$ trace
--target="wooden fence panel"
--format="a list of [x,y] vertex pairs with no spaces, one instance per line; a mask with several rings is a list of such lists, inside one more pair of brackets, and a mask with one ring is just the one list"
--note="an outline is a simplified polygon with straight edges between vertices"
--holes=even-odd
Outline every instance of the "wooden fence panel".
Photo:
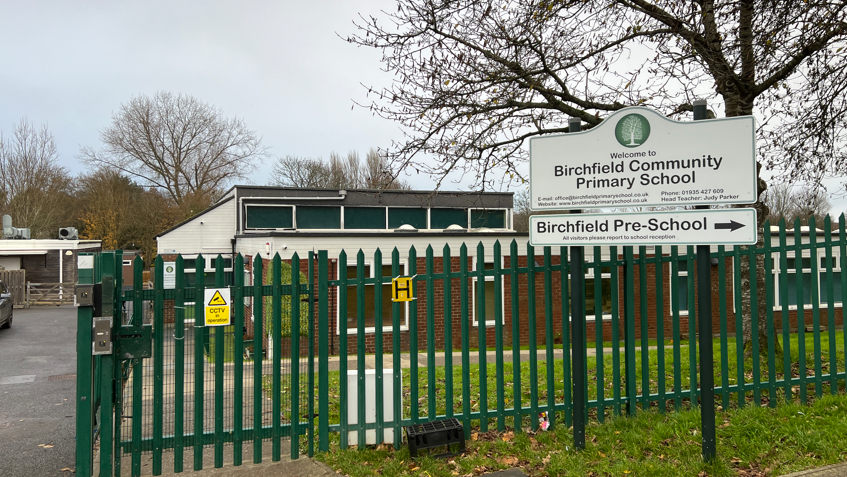
[[25,306],[26,302],[26,270],[0,270],[0,281],[3,281],[11,290],[13,298],[13,302],[15,306]]

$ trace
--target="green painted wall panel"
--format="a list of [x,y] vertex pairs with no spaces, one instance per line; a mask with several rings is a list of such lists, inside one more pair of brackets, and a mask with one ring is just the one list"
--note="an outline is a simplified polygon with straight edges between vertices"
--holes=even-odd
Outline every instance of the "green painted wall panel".
[[250,229],[271,228],[293,228],[293,209],[290,207],[268,207],[248,206],[246,210],[246,228]]
[[341,229],[341,211],[340,207],[313,206],[298,206],[296,211],[297,219],[297,229]]
[[432,208],[430,212],[431,228],[434,229],[445,229],[449,226],[454,224],[459,225],[464,228],[468,228],[468,222],[467,209],[449,208]]
[[388,228],[395,229],[407,224],[411,225],[417,229],[425,229],[427,224],[426,223],[427,209],[423,208],[389,208],[388,213]]
[[344,229],[386,229],[386,216],[384,207],[345,207],[344,212]]

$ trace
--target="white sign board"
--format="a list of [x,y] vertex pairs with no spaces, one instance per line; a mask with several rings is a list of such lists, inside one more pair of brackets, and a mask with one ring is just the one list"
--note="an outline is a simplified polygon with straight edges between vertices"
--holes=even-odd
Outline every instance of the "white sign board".
[[530,216],[530,243],[534,246],[586,245],[590,246],[633,245],[740,245],[755,244],[757,226],[755,209],[708,209],[696,210],[655,211],[630,213],[546,215]]
[[752,116],[685,122],[671,120],[648,108],[632,107],[620,110],[589,131],[539,137],[530,139],[530,209],[535,210],[580,209],[604,207],[679,206],[731,203],[736,205],[756,202],[755,124]]
[[176,280],[176,262],[163,262],[163,289],[174,289]]

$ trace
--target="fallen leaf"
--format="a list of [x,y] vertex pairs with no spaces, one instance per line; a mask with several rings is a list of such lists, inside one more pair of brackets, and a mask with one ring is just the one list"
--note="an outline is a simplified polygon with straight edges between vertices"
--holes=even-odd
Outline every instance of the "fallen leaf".
[[51,448],[55,446],[53,445],[43,444],[39,444],[39,447],[46,448]]
[[507,457],[503,457],[497,460],[501,463],[501,464],[511,466],[516,465],[519,461],[518,457],[513,456],[509,456]]
[[505,442],[511,441],[514,437],[514,432],[507,432],[509,433],[505,433],[502,437],[502,440]]
[[60,471],[63,471],[75,473],[75,470],[70,468],[66,468],[68,467],[60,469]]
[[478,439],[478,433],[472,433],[471,438],[472,441],[477,441]]
[[598,452],[599,456],[603,458],[604,458],[608,457],[602,452]]
[[551,457],[549,453],[547,456],[542,459],[542,463],[546,465],[550,463],[551,459]]

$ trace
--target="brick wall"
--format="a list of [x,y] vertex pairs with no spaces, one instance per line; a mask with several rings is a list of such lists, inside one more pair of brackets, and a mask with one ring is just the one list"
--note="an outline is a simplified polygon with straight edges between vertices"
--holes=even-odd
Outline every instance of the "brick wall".
[[[555,343],[561,343],[564,330],[570,331],[570,322],[562,312],[562,274],[556,269],[550,275],[551,280],[548,291],[544,272],[536,271],[534,296],[530,292],[527,273],[518,274],[517,297],[517,311],[518,336],[521,345],[528,345],[533,334],[538,345],[544,345],[548,333],[552,333]],[[416,301],[409,305],[408,326],[417,328],[417,350],[425,352],[428,339],[428,320],[427,307],[431,306],[433,337],[436,349],[445,350],[446,328],[450,329],[452,348],[460,350],[462,341],[462,305],[461,279],[450,279],[450,313],[447,315],[445,279],[434,279],[430,298],[424,279],[415,282]],[[648,338],[657,338],[659,328],[666,342],[673,339],[671,270],[668,262],[663,262],[661,276],[656,275],[656,264],[645,264],[644,268],[636,266],[633,271],[636,340],[642,338],[641,325],[646,323]],[[720,305],[722,299],[726,303],[727,333],[736,333],[731,259],[727,258],[725,270],[726,296],[720,297],[718,286],[718,266],[711,266],[713,326],[714,335],[720,333]],[[617,326],[621,343],[624,336],[624,271],[622,266],[618,271],[618,319],[604,318],[600,329],[603,341],[612,341],[612,327]],[[337,331],[338,303],[338,287],[330,287],[328,307],[328,329],[325,330],[330,354],[338,354],[342,338]],[[513,343],[512,290],[512,278],[508,274],[502,279],[503,343],[509,347]],[[472,278],[467,279],[468,342],[470,347],[478,347],[480,343],[480,328],[473,325],[471,294]],[[596,324],[592,310],[587,310],[586,330],[589,346],[596,342]],[[680,312],[678,331],[685,340],[690,333],[688,313]],[[245,306],[246,339],[253,339],[252,308]],[[363,340],[367,353],[374,353],[376,345],[376,333],[365,333]],[[401,350],[408,351],[411,347],[412,332],[406,330],[400,332]],[[488,348],[495,345],[495,326],[486,326],[483,331]],[[358,347],[358,336],[354,333],[346,336],[348,353],[354,354]],[[386,330],[383,334],[383,348],[387,353],[392,349],[393,333]],[[439,256],[433,259],[433,273],[444,273],[444,262]],[[338,273],[337,260],[331,260],[328,269],[330,280],[336,280]],[[789,313],[789,328],[796,331],[798,324],[797,311],[792,309]],[[547,329],[546,305],[548,296],[552,304],[551,329]],[[423,276],[426,271],[426,258],[417,258],[417,273]],[[812,325],[812,310],[804,310],[800,323]],[[460,257],[451,257],[450,269],[457,274],[460,270]],[[834,325],[841,326],[843,322],[842,308],[835,308]],[[778,311],[774,313],[776,331],[782,330],[782,313]],[[821,308],[821,326],[828,326],[829,322],[826,310]],[[535,304],[535,325],[530,324],[530,302]],[[246,269],[252,273],[252,256],[244,258]],[[307,353],[307,339],[301,337],[301,354]],[[173,304],[166,302],[166,318],[172,316]],[[518,257],[518,267],[527,267],[527,257]],[[696,311],[696,299],[689,296],[689,309]],[[511,265],[509,257],[504,257],[503,270],[508,270]],[[554,267],[560,264],[560,257],[554,255],[550,260]],[[306,273],[308,262],[302,259],[301,270]],[[473,270],[472,258],[468,258],[467,270]],[[539,265],[543,265],[544,256],[534,258]],[[270,260],[263,259],[263,267],[270,267]],[[316,302],[314,322],[316,327],[318,306]],[[317,276],[313,291],[317,298]],[[316,333],[314,343],[317,353],[318,337]],[[688,274],[696,276],[696,266]],[[413,320],[415,306],[418,318]],[[385,316],[390,316],[390,310],[384,310]],[[693,324],[695,333],[697,329],[696,319]],[[648,298],[642,303],[642,295]]]

